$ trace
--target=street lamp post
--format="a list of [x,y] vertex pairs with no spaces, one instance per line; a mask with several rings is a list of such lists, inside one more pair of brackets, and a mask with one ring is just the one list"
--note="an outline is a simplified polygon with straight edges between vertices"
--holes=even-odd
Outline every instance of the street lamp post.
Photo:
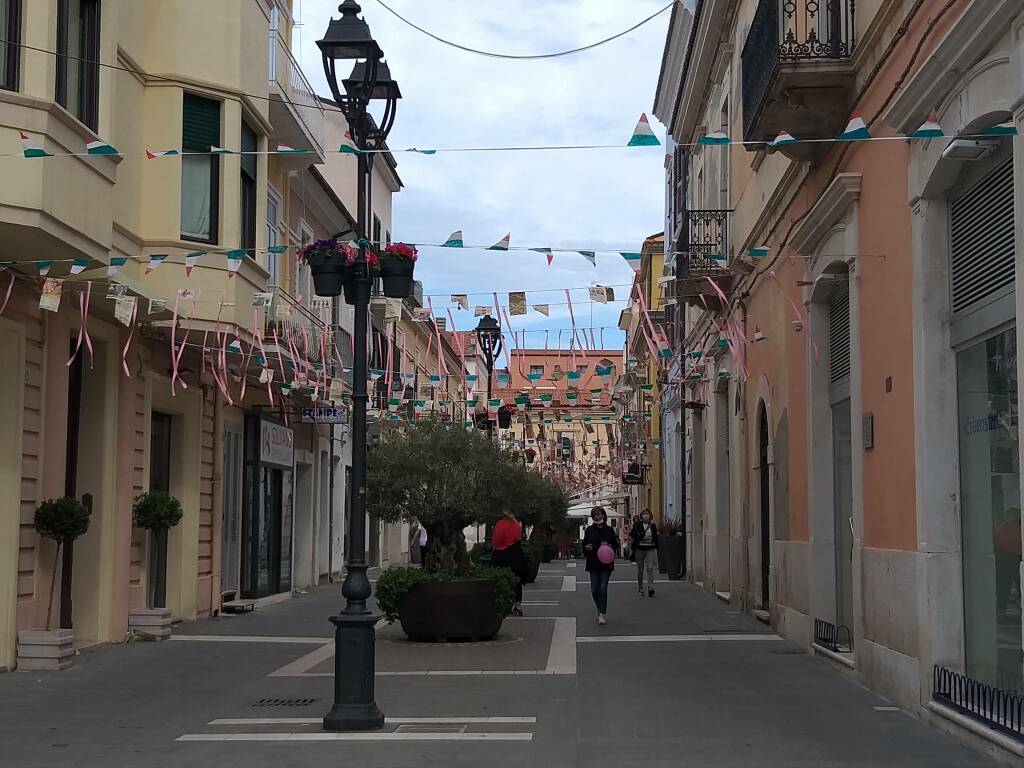
[[[497,357],[501,352],[503,343],[501,330],[497,321],[488,314],[481,318],[476,330],[478,345],[484,356],[487,378],[487,390],[488,408],[492,397],[492,386],[494,363]],[[487,431],[489,439],[493,437],[493,425],[488,415]]]
[[[352,413],[352,499],[348,517],[349,546],[342,592],[347,604],[331,621],[335,626],[334,699],[332,708],[322,721],[325,731],[364,731],[383,728],[384,716],[375,703],[375,625],[379,619],[366,604],[372,591],[367,575],[366,551],[367,367],[367,336],[371,277],[367,260],[368,207],[371,200],[369,187],[372,151],[382,149],[395,119],[396,103],[401,95],[383,60],[383,52],[371,36],[366,22],[357,16],[362,10],[356,0],[346,0],[339,7],[341,18],[331,20],[324,39],[316,42],[322,53],[326,78],[338,107],[346,117],[357,156],[357,220],[358,256],[354,277],[354,343]],[[371,100],[385,101],[383,117],[378,125],[367,112]],[[349,78],[339,83],[337,66],[338,61],[357,61]]]

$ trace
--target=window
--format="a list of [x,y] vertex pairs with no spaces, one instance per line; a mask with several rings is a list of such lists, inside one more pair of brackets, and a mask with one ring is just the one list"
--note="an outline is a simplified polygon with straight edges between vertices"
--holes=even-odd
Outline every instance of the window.
[[94,131],[98,130],[98,110],[100,35],[100,0],[58,0],[57,64],[56,101],[82,122]]
[[[312,294],[311,275],[308,264],[304,263],[300,263],[296,261],[296,271],[293,288],[296,298],[301,299],[307,306],[310,302]],[[306,246],[314,241],[314,235],[312,229],[304,222],[300,222],[300,232],[301,246]]]
[[580,364],[582,365],[577,365],[576,368],[577,373],[581,374],[585,374],[588,370],[588,366],[584,364]]
[[379,246],[381,242],[382,228],[382,224],[378,216],[374,215],[373,220],[372,242],[375,246]]
[[391,235],[390,231],[385,231],[385,242],[386,246],[391,244]]
[[543,376],[546,368],[542,365],[530,365],[530,374]]
[[20,11],[21,0],[0,0],[0,37],[6,42],[0,42],[0,89],[13,90],[18,90],[18,73],[20,54],[19,46],[21,26]]
[[181,234],[183,239],[212,243],[216,242],[218,237],[220,156],[215,154],[208,154],[213,146],[220,143],[220,102],[189,94],[184,94],[182,143]]
[[[281,199],[278,193],[272,188],[268,186],[267,215],[267,228],[266,245],[268,249],[279,245],[279,226],[281,218]],[[267,258],[267,268],[269,275],[269,284],[275,286],[279,284],[279,270],[278,263],[279,255],[268,251]]]
[[241,128],[240,185],[240,227],[240,248],[247,251],[249,256],[255,258],[257,223],[256,205],[257,187],[257,160],[258,140],[255,132],[243,121]]

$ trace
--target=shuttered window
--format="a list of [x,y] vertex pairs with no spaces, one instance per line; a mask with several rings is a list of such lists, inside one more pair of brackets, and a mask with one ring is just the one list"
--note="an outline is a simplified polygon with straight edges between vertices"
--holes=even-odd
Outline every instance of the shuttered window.
[[181,235],[183,239],[214,243],[218,240],[218,219],[220,155],[207,154],[213,146],[220,145],[220,102],[185,93],[183,99],[182,138],[183,153],[181,164],[182,177],[181,196]]
[[183,120],[182,147],[196,151],[209,151],[211,146],[220,145],[220,102],[191,94],[185,94],[183,104]]
[[829,304],[829,350],[830,380],[832,384],[839,383],[850,375],[851,369],[850,312],[850,298],[848,285],[844,283],[836,287]]
[[950,204],[951,282],[951,303],[954,316],[976,307],[997,294],[1014,285],[1015,275],[1014,202],[1013,166],[1011,157],[980,181],[953,199]]

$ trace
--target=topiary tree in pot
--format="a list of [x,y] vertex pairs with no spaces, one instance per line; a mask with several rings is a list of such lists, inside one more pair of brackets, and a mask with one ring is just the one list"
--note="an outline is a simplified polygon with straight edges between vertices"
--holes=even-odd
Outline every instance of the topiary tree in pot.
[[167,548],[167,532],[179,524],[183,516],[182,508],[178,499],[171,495],[163,492],[150,492],[142,494],[135,499],[133,510],[133,523],[135,527],[149,530],[154,538],[154,549],[156,556],[156,570],[153,608],[165,608],[166,600]]

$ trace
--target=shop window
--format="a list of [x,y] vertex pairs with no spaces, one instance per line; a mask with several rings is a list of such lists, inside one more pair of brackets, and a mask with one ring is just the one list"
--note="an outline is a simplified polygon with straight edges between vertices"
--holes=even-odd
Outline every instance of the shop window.
[[962,547],[963,551],[966,673],[970,677],[1006,691],[1024,690],[1021,662],[1022,643],[1020,566],[1021,560],[1021,520],[1016,329],[1010,328],[957,353]]
[[87,126],[94,131],[98,130],[100,37],[100,0],[58,0],[57,57],[56,101]]
[[183,239],[209,243],[216,243],[218,237],[220,156],[209,152],[220,142],[220,102],[190,94],[184,94],[183,111],[181,173],[181,235]]

